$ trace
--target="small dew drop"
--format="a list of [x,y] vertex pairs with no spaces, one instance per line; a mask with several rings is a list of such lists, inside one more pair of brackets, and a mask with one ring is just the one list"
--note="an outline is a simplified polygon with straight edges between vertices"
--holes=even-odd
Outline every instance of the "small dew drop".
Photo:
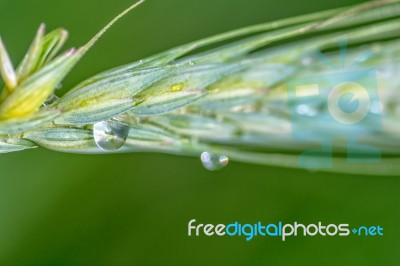
[[189,65],[193,66],[194,64],[194,62],[193,61],[189,61]]
[[63,85],[60,83],[58,83],[55,88],[57,90],[58,90],[62,89]]
[[223,155],[219,155],[207,152],[203,152],[200,157],[203,167],[210,171],[214,171],[219,170],[228,165],[229,159],[227,156]]
[[43,103],[43,106],[47,107],[52,105],[59,100],[59,96],[58,98],[57,96],[53,94],[49,96],[47,100]]
[[301,104],[296,107],[296,111],[299,115],[313,117],[317,115],[317,110],[315,108],[305,104]]
[[104,121],[95,123],[93,127],[93,131],[94,139],[98,147],[104,150],[117,150],[123,146],[127,138],[129,131],[129,126],[120,123],[115,121]]

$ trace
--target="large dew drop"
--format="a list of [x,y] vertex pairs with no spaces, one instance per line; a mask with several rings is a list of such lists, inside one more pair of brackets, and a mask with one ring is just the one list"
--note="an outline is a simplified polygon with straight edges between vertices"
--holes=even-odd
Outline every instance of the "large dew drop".
[[214,171],[219,170],[228,165],[229,159],[227,156],[223,155],[218,155],[207,152],[203,152],[200,157],[202,163],[205,169],[206,168],[207,170]]
[[101,122],[95,123],[93,127],[93,131],[94,139],[98,147],[104,150],[118,150],[125,142],[129,132],[129,126],[120,123],[115,121],[103,121]]

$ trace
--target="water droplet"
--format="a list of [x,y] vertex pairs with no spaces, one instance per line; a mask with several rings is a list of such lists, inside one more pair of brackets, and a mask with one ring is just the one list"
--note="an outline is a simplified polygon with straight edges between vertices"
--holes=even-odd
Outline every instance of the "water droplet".
[[229,159],[227,156],[223,155],[218,155],[207,152],[203,152],[200,157],[201,160],[204,167],[205,168],[208,170],[213,171],[219,170],[223,168],[228,164],[229,160]]
[[93,131],[94,139],[98,147],[104,150],[118,150],[125,142],[129,132],[129,126],[120,123],[116,121],[103,121],[101,122],[95,123],[93,127]]
[[63,87],[61,83],[58,83],[55,88],[57,90],[63,89],[61,88]]
[[305,104],[301,104],[296,107],[296,111],[299,115],[312,117],[317,115],[317,110],[315,108]]
[[194,62],[193,61],[189,61],[189,65],[193,66],[194,64]]
[[49,96],[47,100],[43,103],[43,106],[47,107],[50,106],[59,100],[59,96],[58,98],[55,94],[53,94]]

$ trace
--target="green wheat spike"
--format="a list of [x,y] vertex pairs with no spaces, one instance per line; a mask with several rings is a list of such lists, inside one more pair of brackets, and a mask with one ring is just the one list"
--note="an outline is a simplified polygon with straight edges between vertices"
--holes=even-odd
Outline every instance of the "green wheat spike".
[[[334,167],[324,170],[348,173],[394,175],[400,174],[400,144],[399,140],[400,96],[399,90],[400,22],[400,2],[393,0],[367,2],[359,5],[320,12],[247,27],[207,38],[174,48],[147,58],[101,73],[82,82],[58,99],[44,105],[54,94],[55,88],[82,57],[117,20],[144,1],[137,2],[115,18],[83,47],[58,54],[67,37],[67,32],[61,28],[45,35],[45,26],[41,25],[28,52],[20,65],[14,69],[4,44],[0,38],[0,70],[5,86],[0,96],[0,153],[13,152],[40,146],[56,151],[78,153],[127,152],[149,151],[194,156],[199,156],[203,151],[225,155],[232,159],[245,162],[298,168],[298,153],[313,147],[318,144],[315,140],[303,141],[293,138],[292,131],[295,122],[291,121],[288,107],[290,103],[286,84],[292,80],[306,76],[317,76],[326,72],[328,67],[323,61],[314,59],[323,51],[332,62],[343,62],[343,56],[337,47],[340,40],[346,40],[349,47],[346,54],[347,61],[356,62],[353,70],[370,68],[381,69],[390,74],[389,79],[378,75],[382,129],[369,131],[361,141],[365,144],[373,145],[381,151],[383,158],[379,164],[349,164],[344,155],[349,144],[344,141],[335,142]],[[329,123],[323,118],[328,111],[324,106],[314,110],[317,115],[311,125],[323,135],[341,130],[335,124]],[[119,149],[112,150],[100,148],[97,128],[108,124],[117,126],[124,132],[123,127],[130,129],[121,136],[111,128],[109,134],[99,132]],[[358,63],[361,46],[373,52]],[[362,124],[354,127],[354,132],[367,131]],[[217,48],[206,49],[210,44]]]

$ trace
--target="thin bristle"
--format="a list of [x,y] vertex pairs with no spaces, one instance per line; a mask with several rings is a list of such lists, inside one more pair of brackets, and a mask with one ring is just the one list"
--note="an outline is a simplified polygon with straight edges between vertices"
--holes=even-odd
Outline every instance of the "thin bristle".
[[86,45],[82,47],[83,51],[85,52],[91,48],[101,37],[103,35],[107,32],[110,27],[111,27],[119,20],[131,11],[137,7],[141,4],[145,2],[145,0],[140,0],[126,9],[118,15],[112,20],[95,35]]

